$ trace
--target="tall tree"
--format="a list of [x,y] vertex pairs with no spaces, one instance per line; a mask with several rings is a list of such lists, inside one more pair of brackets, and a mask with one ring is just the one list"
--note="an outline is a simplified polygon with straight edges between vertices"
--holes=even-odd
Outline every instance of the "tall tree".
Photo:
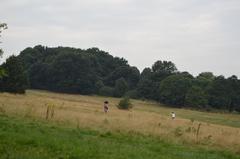
[[109,75],[105,80],[105,82],[107,85],[114,86],[116,80],[121,79],[119,78],[124,78],[124,79],[127,83],[130,89],[134,89],[137,85],[139,81],[140,77],[140,73],[138,69],[135,67],[123,66],[121,66],[117,68],[110,74]]
[[157,95],[155,91],[156,91],[156,83],[152,80],[149,78],[142,78],[139,82],[138,84],[137,91],[139,97],[147,99],[155,99],[156,95]]
[[2,66],[4,69],[5,71],[6,69],[7,76],[5,76],[1,79],[0,86],[1,91],[9,92],[14,93],[24,93],[28,83],[26,75],[24,72],[24,69],[21,61],[15,56],[10,56]]
[[163,103],[178,106],[190,106],[200,108],[205,108],[207,105],[219,109],[227,109],[231,111],[236,110],[240,110],[240,82],[235,75],[227,79],[223,77],[216,77],[210,72],[206,72],[200,73],[195,79],[189,72],[178,72],[175,64],[170,61],[158,61],[153,64],[152,68],[145,68],[141,74],[137,68],[129,65],[126,59],[114,57],[108,53],[97,48],[91,48],[86,50],[67,47],[50,48],[38,45],[32,48],[28,48],[22,51],[18,57],[24,64],[24,70],[27,74],[30,80],[31,88],[45,89],[50,90],[65,92],[85,94],[98,94],[106,96],[116,96],[120,97],[124,95],[128,95],[133,97],[150,99],[159,101]]
[[188,91],[185,98],[185,106],[193,107],[195,108],[202,109],[206,109],[208,104],[208,97],[204,90],[200,87],[196,86],[192,86]]
[[215,77],[212,72],[204,72],[200,73],[197,77],[198,78],[203,78],[210,81],[214,80]]
[[218,76],[217,78],[216,76],[212,83],[208,93],[209,93],[209,103],[213,108],[220,109],[228,109],[228,108],[231,103],[230,92],[230,87],[228,82],[225,78],[224,76]]
[[207,91],[210,87],[212,83],[215,78],[216,77],[212,74],[214,73],[208,72],[202,72],[204,73],[200,73],[194,80],[194,85],[201,88],[205,91]]
[[115,86],[114,91],[114,95],[117,97],[122,97],[126,93],[128,89],[128,85],[125,79],[123,78],[121,78],[117,80]]
[[[0,36],[1,38],[1,34],[3,30],[7,29],[7,24],[5,23],[1,23],[0,21]],[[0,47],[0,57],[3,53],[3,51]],[[0,42],[1,44],[1,40]]]
[[237,77],[237,76],[234,75],[230,77],[227,80],[227,81],[229,88],[228,87],[229,93],[228,93],[230,101],[227,109],[231,112],[231,111],[238,110],[238,109],[240,105],[240,82]]
[[140,78],[143,79],[150,79],[152,75],[152,69],[150,68],[145,68],[142,72]]
[[152,77],[154,81],[160,82],[160,81],[169,76],[176,73],[177,72],[177,68],[176,68],[175,64],[170,61],[159,61],[161,60],[157,61],[153,64],[152,69],[153,73]]
[[[7,29],[7,24],[5,23],[1,23],[0,21],[0,37],[1,39],[1,34],[3,30]],[[3,68],[0,67],[0,78],[5,75],[6,75],[6,74]],[[0,58],[2,56],[3,52],[2,48],[0,48]],[[1,40],[0,42],[1,44]]]
[[159,100],[164,103],[180,107],[183,107],[185,103],[185,98],[188,91],[191,88],[193,79],[191,78],[187,75],[187,76],[184,74],[179,74],[175,75],[172,75],[164,79],[161,83],[159,87]]
[[52,72],[51,84],[55,86],[54,89],[59,91],[75,93],[88,94],[93,93],[95,88],[96,78],[91,67],[90,66],[90,62],[88,58],[83,55],[75,53],[66,53],[62,54],[59,54],[54,61],[51,66]]
[[175,65],[175,64],[170,61],[162,61],[158,60],[160,61],[156,61],[152,67],[153,72],[162,72],[169,73],[169,74],[173,73],[177,71],[177,69]]

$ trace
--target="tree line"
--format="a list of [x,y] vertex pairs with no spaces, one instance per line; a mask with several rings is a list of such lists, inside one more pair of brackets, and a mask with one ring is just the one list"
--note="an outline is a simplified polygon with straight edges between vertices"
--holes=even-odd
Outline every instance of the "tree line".
[[240,80],[234,75],[227,78],[223,76],[215,76],[210,72],[204,72],[195,77],[187,72],[182,72],[178,71],[174,63],[170,61],[156,61],[151,68],[146,68],[141,72],[135,67],[129,65],[127,60],[118,57],[114,57],[108,53],[97,48],[91,48],[86,50],[67,47],[62,47],[50,48],[39,45],[32,48],[26,48],[17,56],[11,56],[0,67],[7,74],[0,78],[0,91],[16,93],[24,93],[26,89],[43,89],[58,92],[84,94],[96,94],[104,96],[122,97],[127,96],[131,98],[153,100],[160,102],[169,106],[180,107],[188,107],[207,110],[215,109],[219,109],[231,111],[240,111]]

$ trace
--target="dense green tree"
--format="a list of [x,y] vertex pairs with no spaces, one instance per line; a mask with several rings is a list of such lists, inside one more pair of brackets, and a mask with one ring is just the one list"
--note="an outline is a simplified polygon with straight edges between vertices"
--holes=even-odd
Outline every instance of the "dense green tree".
[[114,86],[116,80],[121,79],[119,78],[124,78],[124,79],[127,83],[130,89],[134,89],[137,85],[139,81],[140,77],[140,73],[138,69],[136,67],[122,66],[117,68],[116,69],[116,70],[111,73],[105,80],[105,82],[107,85]]
[[114,88],[107,86],[102,86],[104,87],[100,88],[99,93],[99,95],[106,96],[114,96]]
[[203,78],[210,81],[214,80],[215,77],[213,73],[211,72],[203,72],[201,73],[196,77],[200,79]]
[[[87,55],[90,59],[91,63],[91,67],[94,69],[96,74],[100,77],[104,79],[108,76],[119,67],[123,66],[127,66],[129,67],[128,63],[124,58],[114,57],[110,55],[109,54],[109,53],[102,51],[97,48],[90,48],[85,51],[81,52]],[[115,82],[114,80],[113,84],[113,86]]]
[[153,64],[152,69],[152,73],[153,71],[152,77],[151,77],[153,81],[158,82],[162,81],[165,78],[176,73],[177,73],[177,69],[175,65],[175,64],[170,61],[157,61]]
[[204,73],[202,73],[197,76],[194,80],[194,85],[195,85],[201,88],[205,91],[208,92],[206,91],[210,88],[213,81],[215,77],[212,73],[208,72]]
[[192,82],[193,79],[183,74],[178,74],[176,75],[172,75],[164,79],[161,83],[159,87],[159,93],[158,93],[160,101],[166,104],[168,104],[181,107],[184,106],[185,102],[185,98],[188,91],[191,88]]
[[39,63],[41,64],[43,61],[42,62],[43,55],[37,48],[37,47],[39,48],[42,46],[37,46],[33,48],[27,48],[25,49],[20,53],[19,58],[23,61],[25,70],[28,71],[30,68],[31,70],[32,65],[36,65],[34,64]]
[[208,104],[208,97],[207,95],[201,87],[196,86],[192,86],[188,91],[185,98],[185,106],[193,107],[195,108],[202,109],[206,109]]
[[[226,109],[230,111],[240,111],[240,81],[235,75],[226,79],[223,77],[216,77],[210,72],[206,72],[200,73],[195,79],[189,72],[178,72],[175,64],[170,61],[158,61],[153,64],[152,68],[145,68],[140,75],[138,68],[130,66],[126,60],[118,57],[114,57],[108,53],[97,48],[91,48],[86,50],[67,47],[60,47],[50,48],[39,45],[32,48],[27,48],[21,52],[17,58],[24,64],[23,69],[28,78],[30,83],[29,88],[38,89],[44,89],[69,93],[92,94],[97,94],[107,96],[115,96],[120,97],[127,95],[133,98],[138,98],[154,100],[179,107],[188,106],[201,109],[208,107],[212,107],[216,109]],[[3,80],[0,81],[2,85]]]
[[145,68],[142,72],[140,76],[141,79],[151,79],[152,73],[153,73],[151,68]]
[[28,74],[30,83],[30,87],[34,89],[53,89],[51,85],[52,71],[50,71],[50,65],[45,63],[37,62],[33,64],[32,64],[30,68],[29,69]]
[[5,92],[18,93],[24,93],[28,83],[27,82],[27,78],[25,73],[24,72],[23,66],[20,60],[15,56],[10,56],[2,66],[6,72],[8,76],[4,76],[0,81],[0,90]]
[[83,55],[75,53],[66,53],[62,54],[59,54],[54,61],[51,66],[52,68],[52,79],[51,77],[52,85],[56,86],[54,88],[54,89],[59,91],[66,92],[77,93],[86,94],[93,93],[95,88],[96,78],[91,67],[90,66],[90,62],[88,58],[83,56]]
[[230,112],[235,110],[240,111],[240,110],[238,110],[240,107],[240,82],[237,77],[237,76],[232,75],[234,76],[229,77],[227,80],[227,81],[229,88],[228,87],[229,93],[228,93],[230,100],[230,102],[227,109],[230,111]]
[[106,52],[102,51],[97,48],[92,48],[85,50],[66,47],[49,48],[39,45],[32,48],[28,48],[24,50],[20,53],[19,57],[24,63],[24,68],[30,80],[31,88],[44,89],[65,92],[77,93],[86,94],[99,93],[100,88],[97,84],[98,81],[104,81],[104,86],[114,87],[116,80],[122,77],[127,81],[129,86],[133,89],[138,82],[139,78],[139,71],[134,67],[130,67],[125,59],[111,56]]
[[98,81],[97,80],[95,84],[96,92],[99,93],[100,89],[104,87],[104,85],[103,81],[99,80]]
[[150,79],[146,78],[144,78],[140,80],[138,84],[137,90],[138,94],[139,97],[147,99],[155,99],[156,93],[155,94],[156,87],[156,83]]
[[137,89],[139,97],[143,98],[156,100],[160,100],[159,94],[158,91],[159,86],[162,80],[169,76],[177,73],[177,69],[174,63],[173,63],[169,61],[159,61],[161,60],[157,61],[153,64],[152,68],[146,68],[142,71],[140,81],[139,81]]
[[215,77],[209,90],[209,105],[213,107],[213,108],[220,109],[227,109],[231,103],[231,100],[229,95],[230,91],[230,88],[228,83],[224,76],[217,76],[219,77]]
[[183,71],[185,72],[178,72],[175,74],[180,75],[183,77],[187,78],[194,79],[193,74],[192,76],[189,72]]
[[140,76],[140,81],[138,82],[137,89],[137,93],[140,98],[153,99],[154,95],[153,94],[154,84],[155,84],[153,80],[152,81],[152,77],[153,73],[151,68],[145,68],[142,72]]
[[136,89],[132,90],[130,90],[125,93],[125,97],[126,96],[133,99],[138,99],[139,97],[139,95]]
[[153,72],[162,72],[169,73],[169,74],[173,73],[177,71],[177,69],[175,65],[175,64],[170,61],[156,61],[152,67]]
[[121,78],[117,80],[116,81],[114,89],[114,95],[117,97],[121,97],[125,95],[125,94],[128,90],[128,88],[129,88],[127,83],[125,79],[123,78]]

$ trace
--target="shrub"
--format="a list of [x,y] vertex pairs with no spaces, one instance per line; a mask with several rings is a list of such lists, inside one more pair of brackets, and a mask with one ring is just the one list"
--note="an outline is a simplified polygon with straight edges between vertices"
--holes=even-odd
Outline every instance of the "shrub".
[[177,127],[174,131],[175,136],[178,137],[182,136],[183,134],[184,133],[182,128],[181,127]]
[[199,142],[204,145],[208,145],[212,143],[212,135],[209,135],[205,137]]
[[129,97],[124,97],[124,98],[120,100],[119,104],[116,106],[120,109],[128,110],[132,108],[132,105]]

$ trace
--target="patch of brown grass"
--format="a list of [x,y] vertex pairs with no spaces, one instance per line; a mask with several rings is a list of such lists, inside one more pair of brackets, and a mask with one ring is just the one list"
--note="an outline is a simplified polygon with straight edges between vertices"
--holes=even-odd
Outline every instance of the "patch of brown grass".
[[[139,133],[149,135],[159,136],[168,140],[185,143],[209,146],[215,146],[213,147],[228,149],[236,152],[240,152],[240,128],[232,127],[225,125],[209,124],[209,122],[204,122],[213,115],[218,118],[225,117],[240,121],[240,117],[236,115],[228,114],[205,113],[181,109],[174,109],[162,107],[153,102],[145,102],[137,100],[133,100],[132,102],[134,106],[131,111],[119,110],[116,106],[120,99],[114,98],[109,98],[94,96],[87,96],[75,95],[52,93],[44,91],[36,91],[30,90],[24,95],[15,95],[4,93],[0,93],[0,105],[5,114],[14,115],[25,117],[38,118],[45,120],[47,109],[49,113],[48,120],[51,116],[51,121],[62,122],[66,122],[78,128],[83,128],[87,127],[93,129],[103,129],[109,131],[117,131],[133,133]],[[205,115],[206,119],[202,121],[192,120],[188,118],[189,114]],[[110,111],[106,115],[103,111],[103,102],[107,99],[110,103]],[[177,117],[174,121],[170,117],[170,111],[176,111]],[[182,118],[178,117],[180,113]],[[184,118],[184,113],[187,118]]]

